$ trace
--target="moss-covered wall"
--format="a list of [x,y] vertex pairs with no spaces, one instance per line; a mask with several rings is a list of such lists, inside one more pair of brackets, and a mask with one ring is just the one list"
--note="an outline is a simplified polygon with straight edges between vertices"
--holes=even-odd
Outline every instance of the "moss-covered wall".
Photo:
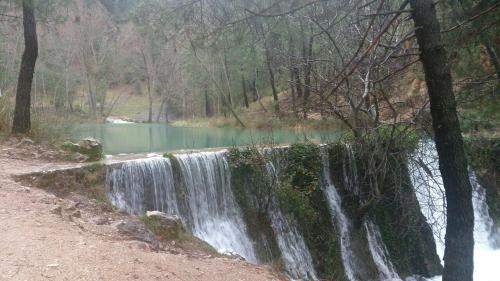
[[[335,184],[342,197],[344,208],[354,223],[354,233],[358,232],[360,224],[369,217],[378,224],[382,237],[393,263],[401,277],[417,274],[425,276],[431,276],[439,274],[442,269],[436,252],[435,242],[430,228],[421,212],[409,177],[406,151],[412,149],[414,143],[410,142],[397,144],[393,142],[387,143],[374,142],[369,139],[353,143],[354,161],[349,161],[347,148],[344,144],[338,143],[332,144],[329,149],[331,173]],[[352,186],[346,186],[353,183],[345,182],[356,173],[358,194],[354,194]],[[366,243],[361,239],[357,243],[361,244]]]
[[[351,246],[358,259],[357,277],[361,280],[369,280],[378,273],[369,251],[367,237],[363,222],[370,218],[379,225],[382,237],[397,271],[403,277],[417,274],[428,276],[440,274],[442,269],[435,248],[435,243],[431,230],[421,213],[408,173],[406,154],[401,149],[381,150],[386,153],[384,157],[377,156],[377,150],[369,142],[352,143],[355,152],[350,159],[345,145],[341,143],[332,144],[328,146],[331,179],[342,198],[342,208],[352,223],[351,236]],[[342,261],[339,232],[332,221],[328,203],[322,188],[322,160],[319,146],[312,144],[295,144],[286,149],[263,156],[256,148],[234,149],[229,152],[229,159],[235,196],[243,211],[253,241],[266,241],[258,251],[265,261],[274,261],[280,256],[266,211],[270,196],[277,198],[283,213],[294,218],[312,256],[318,277],[327,280],[346,280],[345,272]],[[265,163],[271,159],[279,171],[277,180],[270,179]],[[384,173],[378,174],[368,171],[369,164],[380,164],[384,161]]]
[[228,160],[231,172],[231,176],[233,191],[237,202],[242,210],[249,234],[254,243],[254,247],[258,256],[259,260],[269,263],[278,264],[281,254],[267,214],[267,209],[274,191],[274,186],[272,180],[268,175],[266,164],[266,160],[262,154],[254,147],[238,149],[230,149],[228,156]]
[[285,214],[293,215],[298,223],[299,230],[302,234],[307,245],[312,255],[315,267],[320,278],[331,280],[346,280],[341,256],[339,232],[333,226],[326,198],[321,188],[321,178],[322,164],[321,160],[320,149],[317,145],[311,144],[295,144],[290,147],[282,164],[282,170],[279,176],[279,184],[277,190],[277,195],[281,207]]
[[486,196],[490,214],[495,224],[500,228],[500,137],[465,137],[465,146],[469,161],[476,174],[479,183],[486,191]]

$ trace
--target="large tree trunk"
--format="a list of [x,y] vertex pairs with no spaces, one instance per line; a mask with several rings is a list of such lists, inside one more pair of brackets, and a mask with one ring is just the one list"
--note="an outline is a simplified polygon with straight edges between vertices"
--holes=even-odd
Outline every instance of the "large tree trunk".
[[31,91],[35,66],[38,55],[38,46],[36,30],[36,22],[34,14],[33,0],[23,0],[23,21],[25,45],[25,49],[22,58],[18,81],[16,96],[16,100],[12,133],[27,133],[31,128],[30,110],[31,102]]
[[452,82],[447,55],[442,42],[439,23],[436,16],[434,0],[410,0],[413,19],[415,23],[417,40],[421,52],[420,56],[424,69],[430,100],[430,106],[433,122],[436,146],[439,157],[439,163],[444,185],[447,204],[447,220],[445,246],[443,281],[473,281],[473,254],[474,246],[473,233],[474,221],[472,199],[472,190],[468,175],[467,164],[463,147],[463,142],[456,107],[456,103],[452,88]]

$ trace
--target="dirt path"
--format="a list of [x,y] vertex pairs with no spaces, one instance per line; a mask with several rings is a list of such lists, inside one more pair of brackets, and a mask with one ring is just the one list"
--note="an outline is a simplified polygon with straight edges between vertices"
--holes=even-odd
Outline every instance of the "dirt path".
[[111,225],[100,225],[93,223],[91,217],[82,210],[81,216],[69,219],[53,212],[54,206],[66,206],[72,204],[68,199],[61,199],[40,189],[24,187],[10,177],[15,174],[42,170],[65,164],[52,164],[42,160],[24,161],[5,153],[9,148],[0,143],[0,280],[152,280],[213,281],[217,280],[238,281],[280,280],[267,267],[252,265],[239,260],[222,257],[196,257],[184,254],[152,251],[148,245],[142,242],[124,239]]

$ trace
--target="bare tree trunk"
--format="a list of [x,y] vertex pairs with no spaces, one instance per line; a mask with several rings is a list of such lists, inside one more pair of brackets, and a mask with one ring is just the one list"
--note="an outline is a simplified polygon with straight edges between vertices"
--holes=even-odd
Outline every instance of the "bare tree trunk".
[[303,107],[303,113],[304,119],[307,119],[307,116],[309,99],[311,91],[311,81],[312,63],[311,61],[312,57],[312,53],[313,39],[312,34],[309,38],[307,46],[306,45],[304,41],[303,48],[303,52],[305,68],[304,79],[304,84]]
[[154,89],[152,74],[152,67],[146,56],[145,52],[142,49],[141,52],[146,70],[147,85],[148,95],[148,102],[149,106],[148,115],[148,123],[152,123],[153,109],[153,101],[152,92]]
[[290,87],[292,102],[292,110],[294,114],[295,117],[297,117],[297,113],[296,98],[296,89],[294,83],[294,75],[293,70],[294,66],[292,65],[290,69]]
[[258,94],[256,83],[256,75],[255,73],[251,81],[249,82],[251,90],[252,90],[253,98],[253,102],[255,102],[259,100],[260,98]]
[[280,112],[278,96],[277,90],[275,85],[275,81],[274,72],[272,67],[270,51],[267,42],[264,42],[265,46],[266,64],[269,73],[269,77],[273,96],[275,113],[279,116],[279,112]]
[[433,122],[436,146],[439,157],[439,164],[444,186],[447,203],[447,220],[445,246],[443,281],[473,281],[473,257],[474,243],[473,236],[474,220],[472,200],[472,189],[469,179],[460,126],[456,108],[456,103],[452,88],[452,80],[446,52],[440,34],[440,26],[436,16],[435,4],[433,0],[410,0],[413,19],[415,23],[417,40],[421,52],[420,56],[424,69],[430,100],[430,106]]
[[245,78],[242,74],[242,90],[244,101],[245,107],[248,108],[249,108],[249,103],[247,93],[247,85],[245,79]]
[[38,46],[36,30],[36,22],[34,14],[33,0],[23,0],[23,22],[25,45],[25,49],[22,58],[18,81],[16,96],[16,100],[12,133],[27,133],[31,128],[31,117],[30,113],[31,101],[31,91],[35,66],[38,55]]
[[497,54],[496,53],[489,43],[486,43],[485,46],[491,63],[494,67],[498,81],[500,81],[500,65]]
[[207,86],[206,85],[204,93],[205,95],[205,113],[206,117],[212,117],[213,115],[211,104],[210,98]]
[[163,113],[163,109],[165,105],[166,101],[166,98],[163,98],[161,103],[160,106],[156,119],[156,122],[159,122],[162,114]]

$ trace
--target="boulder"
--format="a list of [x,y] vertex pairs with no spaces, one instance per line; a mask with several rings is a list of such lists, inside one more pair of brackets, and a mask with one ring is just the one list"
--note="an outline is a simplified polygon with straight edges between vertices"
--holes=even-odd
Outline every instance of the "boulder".
[[124,220],[117,222],[114,226],[119,233],[127,236],[133,239],[145,242],[151,244],[155,248],[159,248],[159,242],[156,238],[155,234],[150,230],[148,228],[142,221],[138,220],[130,219],[132,220]]
[[179,216],[173,215],[169,215],[165,213],[158,211],[148,211],[146,214],[147,217],[150,217],[155,218],[161,222],[164,226],[171,228],[179,228],[185,231],[184,227],[181,220]]
[[69,142],[71,141],[67,141],[61,146],[65,149],[75,153],[75,160],[80,161],[84,161],[88,162],[93,161],[98,161],[102,159],[103,155],[103,149],[101,143],[96,139],[90,137],[81,140],[77,143]]
[[186,230],[183,225],[181,220],[178,216],[165,214],[165,213],[157,211],[148,211],[143,219],[146,225],[158,236],[164,240],[172,240],[179,239],[186,234]]

